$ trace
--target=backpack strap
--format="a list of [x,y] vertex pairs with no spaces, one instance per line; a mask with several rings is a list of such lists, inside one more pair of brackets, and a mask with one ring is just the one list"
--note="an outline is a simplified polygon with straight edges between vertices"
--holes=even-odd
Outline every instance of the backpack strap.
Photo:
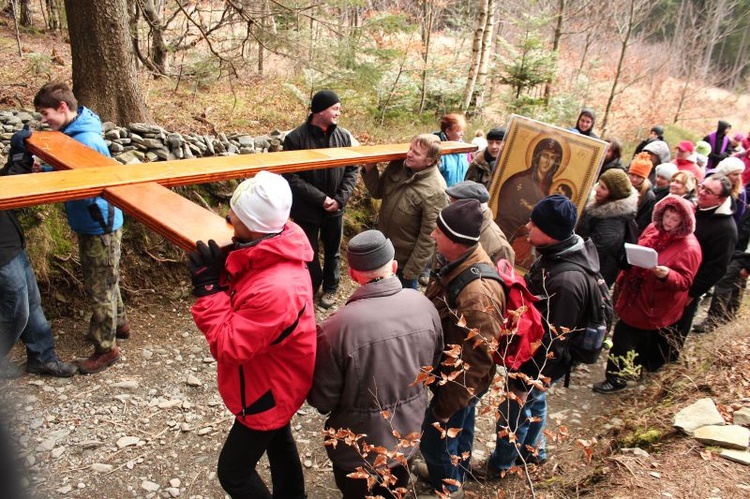
[[492,266],[488,264],[479,262],[468,267],[452,280],[450,282],[447,287],[447,293],[448,304],[450,308],[455,308],[456,304],[456,299],[466,285],[477,279],[482,278],[494,279],[502,284],[502,281],[496,269]]

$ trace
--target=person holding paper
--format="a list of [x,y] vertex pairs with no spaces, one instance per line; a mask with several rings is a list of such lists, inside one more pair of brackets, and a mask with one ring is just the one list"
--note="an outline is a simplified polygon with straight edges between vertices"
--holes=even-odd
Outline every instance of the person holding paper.
[[679,196],[669,195],[654,206],[653,221],[644,231],[638,241],[638,245],[654,249],[658,254],[658,265],[650,269],[635,267],[620,272],[616,283],[620,290],[614,309],[620,318],[614,329],[613,343],[606,369],[606,379],[592,387],[595,392],[605,394],[614,393],[625,389],[627,385],[625,376],[621,372],[628,352],[635,351],[634,365],[654,372],[667,362],[673,349],[679,347],[678,335],[672,326],[680,319],[683,309],[689,298],[688,293],[702,259],[701,248],[694,234],[695,220],[692,204]]

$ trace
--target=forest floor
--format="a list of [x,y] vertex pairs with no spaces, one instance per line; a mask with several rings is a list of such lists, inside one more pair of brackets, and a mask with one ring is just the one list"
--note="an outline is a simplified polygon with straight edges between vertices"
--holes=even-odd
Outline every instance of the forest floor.
[[[217,458],[233,419],[224,406],[216,388],[215,363],[192,319],[186,278],[166,278],[154,289],[126,290],[133,337],[120,343],[122,361],[100,374],[61,380],[30,375],[0,383],[2,406],[8,410],[20,460],[27,469],[25,480],[36,498],[102,498],[155,497],[216,498],[224,496],[215,474]],[[563,440],[549,442],[549,461],[544,465],[521,470],[524,476],[510,476],[495,482],[469,482],[466,497],[619,497],[729,498],[750,496],[750,474],[747,467],[715,456],[695,441],[672,429],[673,413],[701,397],[712,396],[730,420],[732,407],[750,406],[750,334],[740,320],[709,335],[689,337],[682,360],[615,396],[593,394],[591,384],[603,378],[603,362],[574,371],[570,388],[551,388],[548,425],[552,434],[568,436]],[[305,404],[291,421],[303,464],[310,499],[339,498],[320,434],[325,418]],[[86,322],[81,311],[86,307],[76,298],[63,304],[59,295],[46,297],[54,312],[69,311],[52,320],[59,354],[64,359],[88,356],[91,346],[82,338]],[[484,461],[494,446],[492,413],[478,417],[474,460]],[[354,284],[346,278],[339,295],[339,307],[353,290]],[[18,345],[11,356],[22,364],[25,354]],[[271,483],[265,457],[260,466],[261,474]],[[415,481],[415,491],[426,492],[425,486]],[[319,319],[331,312],[318,310]],[[585,448],[593,451],[587,463]],[[639,445],[645,452],[628,450]]]

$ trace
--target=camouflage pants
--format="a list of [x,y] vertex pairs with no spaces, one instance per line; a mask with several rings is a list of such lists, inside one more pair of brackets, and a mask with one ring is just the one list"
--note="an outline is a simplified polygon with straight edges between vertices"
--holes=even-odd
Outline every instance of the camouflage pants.
[[78,234],[79,253],[84,279],[85,290],[92,308],[89,329],[87,336],[94,341],[97,350],[104,351],[111,349],[115,344],[115,335],[116,327],[128,323],[119,287],[119,263],[121,252],[122,228],[111,233],[102,235],[88,235]]

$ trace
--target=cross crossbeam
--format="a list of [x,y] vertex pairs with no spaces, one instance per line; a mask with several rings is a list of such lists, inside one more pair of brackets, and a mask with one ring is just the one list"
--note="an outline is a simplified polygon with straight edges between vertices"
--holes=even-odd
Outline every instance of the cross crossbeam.
[[[46,163],[52,165],[57,171],[44,173],[3,177],[0,195],[0,210],[100,196],[185,250],[193,250],[197,240],[215,239],[222,247],[231,244],[232,228],[222,217],[186,199],[168,188],[230,179],[251,177],[261,170],[284,173],[340,166],[369,164],[404,159],[410,144],[398,144],[292,151],[264,154],[223,156],[130,165],[122,165],[115,160],[102,155],[59,132],[34,132],[27,141],[28,149]],[[475,146],[466,143],[443,142],[443,153],[470,152],[476,150]]]

